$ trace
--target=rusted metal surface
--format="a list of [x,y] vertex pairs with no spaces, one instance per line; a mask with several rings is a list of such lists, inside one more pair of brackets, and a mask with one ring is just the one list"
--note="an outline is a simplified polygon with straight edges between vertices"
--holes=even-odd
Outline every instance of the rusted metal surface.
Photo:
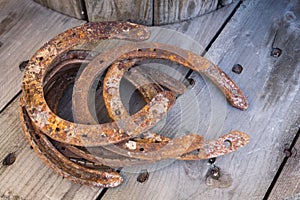
[[[156,125],[167,113],[176,100],[176,96],[184,93],[186,89],[184,84],[157,70],[151,69],[131,68],[138,62],[147,59],[163,59],[175,62],[210,78],[222,91],[231,105],[244,111],[248,106],[247,100],[236,84],[217,66],[202,57],[180,48],[162,44],[148,43],[141,42],[150,37],[150,32],[146,27],[130,23],[109,22],[90,23],[68,30],[52,39],[36,52],[26,66],[24,73],[22,88],[20,116],[23,129],[33,148],[42,159],[46,163],[58,173],[76,182],[97,187],[115,187],[121,184],[123,179],[113,168],[125,166],[147,164],[164,159],[192,160],[207,159],[219,156],[235,151],[249,142],[249,135],[238,131],[233,131],[217,139],[206,141],[201,135],[192,133],[178,138],[169,138],[156,133],[149,132],[149,129]],[[146,104],[142,109],[132,116],[127,112],[121,100],[119,88],[123,77],[132,83],[138,90],[144,98]],[[131,40],[136,42],[100,54],[86,50],[80,50],[81,46],[93,44],[106,39],[120,39]],[[103,86],[103,96],[108,115],[114,121],[107,123],[99,124],[96,114],[90,108],[90,98]],[[64,119],[58,115],[59,103],[68,87],[74,84],[72,100],[74,114],[72,119]],[[85,67],[79,77],[78,72],[81,67]],[[99,80],[104,83],[99,86]],[[108,72],[104,72],[109,67]]]
[[[134,65],[134,61],[125,59],[135,59],[156,58],[172,60],[192,69],[199,72],[204,70],[204,74],[210,78],[222,89],[232,105],[241,109],[245,109],[247,105],[247,101],[238,87],[234,84],[228,84],[233,82],[229,77],[216,66],[201,57],[182,49],[160,44],[154,44],[144,43],[125,46],[102,54],[95,58],[85,69],[78,80],[74,85],[73,100],[76,109],[73,111],[79,116],[88,116],[81,113],[85,110],[89,110],[87,97],[90,92],[90,86],[95,78],[99,73],[99,68],[104,62],[106,66],[111,66],[108,71],[104,80],[103,93],[104,101],[110,117],[114,120],[119,121],[121,120],[128,121],[129,115],[122,103],[119,89],[121,80],[125,72]],[[203,139],[200,135],[192,134],[183,137],[170,140],[164,145],[154,143],[144,144],[140,145],[138,142],[130,141],[122,146],[116,145],[105,147],[109,150],[122,155],[136,158],[154,160],[159,160],[169,158],[178,158],[182,155],[197,150],[202,153],[207,151],[201,149],[209,145],[203,145]],[[233,132],[228,135],[228,141],[236,137],[240,138],[241,143],[237,143],[233,140],[234,145],[230,148],[216,142],[207,148],[221,147],[214,152],[221,155],[237,150],[235,144],[242,146],[248,143],[248,136],[240,132]],[[187,158],[194,159],[203,159],[210,158],[209,153],[204,155],[190,156]],[[157,107],[153,112],[157,112],[161,108]],[[111,65],[111,61],[116,63]],[[218,80],[221,76],[223,80]],[[236,102],[235,98],[240,100]],[[202,61],[201,65],[197,64]],[[186,59],[183,55],[187,55]],[[92,121],[84,121],[87,123]],[[215,73],[210,73],[212,71]]]

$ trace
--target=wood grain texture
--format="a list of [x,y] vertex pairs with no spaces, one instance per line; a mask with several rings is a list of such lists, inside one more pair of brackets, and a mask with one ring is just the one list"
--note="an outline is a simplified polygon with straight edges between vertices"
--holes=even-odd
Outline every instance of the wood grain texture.
[[1,41],[0,50],[1,65],[0,70],[0,111],[20,90],[21,82],[22,78],[22,74],[19,69],[19,65],[22,61],[30,59],[33,54],[41,45],[59,33],[67,29],[83,23],[82,21],[71,18],[48,9],[32,1],[5,0],[0,2],[0,43]]
[[212,11],[217,9],[218,0],[208,0],[210,1],[202,0],[147,0],[143,1],[135,0],[108,0],[104,1],[86,0],[86,4],[88,17],[90,21],[109,21],[113,20],[124,21],[129,20],[138,23],[148,25],[160,25],[178,22],[190,19]]
[[234,2],[234,3],[215,12],[210,13],[200,17],[178,23],[167,25],[160,26],[160,27],[170,29],[184,34],[185,36],[190,38],[196,41],[203,48],[199,49],[199,53],[202,53],[203,51],[211,41],[226,19],[232,12],[237,5],[238,5],[238,1]]
[[[134,168],[124,168],[123,173],[126,178],[124,184],[120,187],[106,192],[103,199],[209,199],[217,200],[222,199],[263,199],[266,192],[285,156],[283,152],[285,145],[291,143],[296,134],[288,131],[295,127],[299,127],[300,107],[299,77],[300,71],[298,52],[299,37],[294,37],[299,34],[296,24],[300,18],[294,18],[294,23],[290,21],[293,4],[279,0],[273,1],[248,1],[243,3],[212,46],[206,55],[211,60],[220,66],[241,88],[248,98],[251,107],[246,111],[240,111],[230,107],[210,82],[193,73],[191,77],[196,81],[195,86],[191,88],[190,92],[195,95],[193,103],[190,97],[186,99],[187,105],[172,111],[179,116],[183,116],[183,112],[188,112],[185,119],[190,120],[185,125],[183,120],[168,122],[172,126],[184,126],[181,130],[194,131],[202,135],[207,139],[211,139],[235,129],[248,133],[251,137],[250,144],[234,153],[218,158],[216,163],[227,177],[231,177],[233,181],[231,186],[227,188],[220,188],[221,184],[215,184],[211,186],[206,185],[205,180],[208,169],[207,161],[183,162],[178,161]],[[142,169],[147,169],[150,173],[149,179],[143,183],[136,182],[138,174]],[[282,49],[282,56],[275,58],[270,55],[274,44],[283,44],[276,47]],[[241,64],[244,69],[242,73],[238,75],[231,71],[232,66],[237,63]],[[281,43],[274,42],[281,40]]]
[[85,14],[83,8],[84,5],[82,5],[83,1],[79,0],[63,0],[65,1],[57,0],[33,0],[36,2],[46,7],[54,10],[69,16],[74,17],[78,19],[82,19],[86,20],[88,19],[85,19]]
[[91,0],[85,0],[86,4],[87,13],[89,21],[125,21],[129,20],[138,23],[148,25],[152,25],[153,7],[153,0],[146,0],[142,1],[138,0],[104,0],[99,1]]
[[[300,27],[300,1],[291,1],[288,8],[285,11],[284,15],[277,19],[277,23],[273,25],[272,29],[274,30],[273,48],[281,48],[285,57],[275,64],[275,65],[271,72],[273,74],[273,78],[268,83],[266,88],[270,91],[271,97],[269,95],[269,101],[273,101],[275,95],[277,101],[281,98],[280,96],[289,94],[284,94],[286,84],[292,85],[295,84],[299,84],[299,77],[300,59],[298,55],[300,54],[300,29],[295,27]],[[292,156],[288,160],[283,169],[270,195],[269,199],[284,199],[293,200],[300,199],[300,156],[299,152],[300,148],[300,141],[299,138],[292,152]],[[298,90],[298,92],[294,102],[293,102],[291,114],[300,112],[299,106],[300,104],[300,95]],[[285,134],[295,135],[300,127],[300,118],[298,114],[298,118],[296,124]],[[289,77],[298,76],[298,82],[291,82],[297,80]],[[290,146],[292,142],[287,142],[286,146]],[[277,90],[271,89],[275,87],[279,88]],[[281,85],[283,81],[285,84]],[[296,66],[296,69],[293,67]]]
[[0,114],[0,158],[1,162],[7,154],[11,152],[16,152],[16,162],[9,166],[0,165],[0,199],[79,199],[95,199],[101,190],[72,183],[72,182],[56,174],[42,162],[36,154],[30,147],[30,145],[22,131],[19,116],[19,97]]
[[[298,140],[292,151],[292,156],[288,158],[288,160],[284,168],[281,173],[279,178],[276,183],[269,198],[270,199],[275,200],[279,200],[283,199],[288,200],[296,200],[300,198],[300,156],[299,152],[300,148],[300,141],[298,138]],[[293,127],[295,128],[291,130],[290,129],[291,133],[296,132],[298,127]]]
[[219,0],[208,0],[210,1],[202,0],[154,0],[154,25],[158,25],[167,24],[171,23],[178,22],[196,17],[212,11],[217,9],[218,1]]

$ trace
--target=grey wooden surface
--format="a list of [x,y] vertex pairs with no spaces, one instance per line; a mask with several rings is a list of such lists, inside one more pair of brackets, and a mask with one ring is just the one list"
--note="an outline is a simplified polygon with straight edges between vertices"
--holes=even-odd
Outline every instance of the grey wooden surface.
[[153,13],[154,19],[154,25],[158,25],[171,23],[183,21],[184,20],[193,18],[197,16],[203,15],[203,14],[217,9],[218,1],[216,0],[202,1],[204,0],[155,0],[154,3],[154,11],[153,9],[154,15]]
[[65,1],[57,0],[33,0],[36,2],[46,7],[54,10],[69,16],[74,17],[78,19],[82,19],[86,20],[85,17],[86,17],[84,1],[78,0],[63,0]]
[[[84,19],[86,13],[89,21],[111,21],[115,20],[120,21],[124,21],[129,20],[133,22],[148,25],[159,25],[178,22],[196,17],[212,11],[216,10],[218,5],[218,0],[142,0],[144,1],[136,0],[101,0],[103,1],[89,0],[34,0],[47,7],[73,17],[80,19]],[[227,5],[233,1],[222,1],[221,5]]]
[[126,0],[128,1],[120,0],[110,0],[102,1],[86,0],[86,5],[87,13],[89,21],[125,21],[129,20],[138,23],[149,25],[151,25],[153,20],[153,0],[146,0],[142,1],[138,0]]
[[101,190],[73,183],[66,179],[64,179],[53,171],[47,166],[43,162],[30,147],[29,143],[25,137],[20,124],[19,115],[19,98],[18,98],[8,106],[0,115],[1,128],[0,131],[0,154],[1,162],[8,153],[15,152],[16,156],[16,160],[13,165],[7,166],[0,165],[0,199],[8,200],[13,199],[56,199],[76,199],[80,200],[85,199],[96,199],[96,198]]
[[[19,96],[0,114],[0,156],[1,160],[0,171],[0,199],[94,199],[99,195],[99,190],[75,184],[57,175],[42,162],[31,148],[22,131],[19,119]],[[82,21],[71,18],[48,9],[32,1],[26,1],[9,0],[0,2],[0,37],[1,45],[0,50],[1,62],[0,75],[1,91],[0,110],[20,91],[22,73],[19,69],[19,64],[24,60],[30,59],[34,52],[48,40],[57,34],[69,28],[84,23]],[[2,161],[7,154],[15,151],[17,158],[15,163],[11,166],[3,166]]]
[[[295,1],[290,4],[289,10],[288,8],[283,17],[278,19],[278,24],[275,24],[274,28],[276,33],[273,44],[274,47],[282,48],[284,50],[285,58],[278,62],[273,69],[274,78],[273,82],[277,84],[279,95],[276,91],[272,92],[279,96],[289,94],[283,94],[284,89],[285,85],[281,85],[281,82],[295,81],[293,85],[298,85],[298,89],[299,87],[299,69],[300,57],[299,59],[300,51],[300,43],[299,38],[300,34],[300,30],[295,27],[300,27],[300,1]],[[293,154],[288,159],[288,160],[283,169],[270,196],[271,199],[282,199],[283,196],[286,199],[293,200],[300,199],[300,140],[299,138],[291,152]],[[295,134],[299,129],[300,119],[299,115],[300,95],[298,90],[296,98],[294,102],[294,109],[292,109],[291,114],[298,113],[298,118],[294,118],[298,120],[293,127],[284,134]],[[280,77],[279,73],[284,75],[286,77],[298,77],[294,79],[287,80],[287,78],[283,80]],[[298,71],[294,69],[294,65],[297,65]],[[298,81],[294,80],[298,79]]]
[[[300,152],[299,154],[300,148],[300,141],[298,138],[298,140],[291,152],[292,154],[288,159],[287,163],[286,163],[274,188],[271,193],[270,198],[271,199],[280,200],[278,199],[292,200],[296,200],[300,199]],[[297,131],[297,128],[295,128],[290,130],[292,133]],[[299,101],[298,104],[300,103]]]
[[[297,44],[299,44],[299,37],[294,37],[300,33],[294,24],[299,21],[290,16],[293,8],[292,2],[278,1],[245,1],[240,7],[213,44],[206,55],[232,77],[242,89],[248,98],[250,105],[249,109],[243,112],[228,106],[217,91],[215,92],[208,81],[203,81],[199,75],[191,74],[197,84],[190,91],[195,94],[197,99],[196,103],[190,102],[181,110],[172,112],[182,114],[183,110],[193,114],[185,119],[193,121],[184,128],[194,127],[195,122],[199,124],[197,132],[208,139],[214,138],[235,129],[248,133],[251,137],[250,144],[234,153],[217,159],[216,165],[220,167],[226,177],[220,182],[214,182],[213,186],[208,186],[205,178],[208,168],[207,161],[183,162],[179,161],[153,166],[144,166],[140,168],[127,169],[123,172],[126,177],[125,184],[116,189],[107,191],[102,199],[229,199],[263,199],[279,167],[285,156],[283,152],[286,144],[290,144],[296,133],[288,130],[299,127],[299,78],[300,68],[297,53]],[[150,176],[147,182],[141,183],[137,182],[138,172],[143,169],[148,169]],[[274,45],[282,49],[282,55],[276,59],[270,55]],[[235,74],[231,71],[232,65],[240,63],[244,69],[240,75]],[[200,113],[202,118],[215,120],[197,120],[197,107],[208,112]],[[225,188],[219,188],[225,185],[225,182],[232,179],[232,186]],[[285,194],[281,193],[279,198],[284,198]],[[290,18],[295,19],[292,23]],[[211,106],[211,110],[206,109]]]
[[21,82],[22,78],[22,74],[19,69],[19,65],[22,61],[30,59],[33,54],[41,45],[59,33],[67,29],[83,23],[83,22],[52,11],[32,1],[5,0],[0,2],[0,40],[1,44],[0,51],[1,62],[0,73],[0,110],[2,110],[7,103],[20,91]]
[[[30,147],[22,132],[18,116],[19,100],[18,96],[0,115],[1,128],[0,135],[0,155],[1,161],[9,152],[15,152],[17,157],[16,162],[10,166],[0,166],[0,198],[7,199],[11,198],[28,199],[96,199],[96,198],[101,190],[78,185],[71,182],[57,175],[42,162]],[[198,19],[194,23],[200,23],[205,27],[209,27],[210,22],[214,24],[210,31],[202,35],[203,40],[207,44],[216,32],[222,25],[224,20],[234,8],[234,5],[218,12],[213,13]],[[38,44],[33,44],[29,42],[26,45],[27,49],[33,49],[26,54],[28,60],[34,52],[46,39],[41,36],[44,41],[38,41]],[[12,76],[17,73],[20,80],[23,73],[19,72],[18,65],[16,65],[11,72],[10,77],[14,77]],[[9,56],[5,62],[11,65],[16,62],[13,56]],[[6,87],[2,94],[9,92],[14,87]],[[60,23],[51,21],[49,22],[45,21],[43,26],[47,27],[48,22],[52,27],[52,23]],[[48,12],[48,10],[40,6],[37,7],[43,10],[38,12]],[[18,86],[13,92],[13,96],[17,94],[19,90]],[[27,32],[32,31],[34,35],[35,29],[28,29]],[[54,33],[50,33],[47,37],[53,37]],[[4,8],[12,10],[13,6]],[[31,15],[29,11],[23,14]],[[65,22],[70,20],[66,17],[65,17]],[[6,76],[1,76],[1,78],[9,78]],[[64,31],[61,28],[58,32]],[[194,22],[186,22],[190,24]],[[22,26],[17,24],[14,26]],[[56,13],[54,14],[60,16],[60,15]],[[21,80],[17,83],[20,84]]]
[[[178,24],[163,26],[169,29],[177,30],[195,39],[199,44],[193,47],[186,42],[186,48],[198,48],[199,53],[212,44],[205,56],[218,65],[242,88],[250,103],[248,111],[240,111],[229,106],[220,92],[207,80],[194,73],[190,76],[195,80],[195,86],[189,86],[187,93],[178,98],[176,104],[165,121],[161,123],[159,128],[164,134],[176,136],[192,131],[201,134],[207,139],[211,139],[235,129],[249,133],[252,143],[236,152],[217,159],[216,165],[221,168],[223,175],[220,180],[208,185],[205,176],[209,167],[206,161],[180,161],[162,162],[154,165],[123,169],[121,173],[125,178],[125,183],[118,188],[106,190],[101,199],[253,199],[263,199],[285,156],[283,151],[293,140],[299,127],[300,100],[299,81],[300,68],[299,63],[299,19],[298,15],[299,1],[257,1],[246,0],[235,10],[237,3],[216,12]],[[0,157],[1,161],[9,152],[16,152],[17,161],[11,166],[0,166],[0,199],[96,199],[101,190],[75,184],[58,176],[41,161],[30,147],[22,132],[18,117],[18,97],[0,114]],[[18,67],[19,60],[28,59],[45,41],[55,35],[52,26],[63,27],[57,32],[81,22],[69,19],[35,4],[27,3],[15,5],[17,1],[0,2],[2,25],[13,20],[14,16],[2,17],[2,8],[6,8],[5,13],[20,13],[34,6],[33,13],[26,11],[14,25],[1,26],[0,30],[12,30],[5,34],[5,40],[1,39],[4,33],[0,34],[0,41],[4,44],[0,48],[1,59],[6,65],[1,66],[1,94],[8,102],[18,93],[21,77]],[[294,154],[287,162],[271,194],[269,199],[296,199],[299,194],[299,155]],[[149,179],[142,184],[136,181],[139,172],[146,169],[150,172]],[[30,15],[45,19],[42,26],[33,26]],[[237,63],[241,64],[245,70],[239,75],[232,72],[231,67]],[[8,57],[3,50],[5,41],[14,41]],[[162,30],[165,42],[173,40],[174,44],[182,42],[173,39],[177,34],[164,34]],[[279,58],[270,56],[273,48],[280,48],[283,52]],[[17,33],[24,28],[27,35],[33,35],[32,40],[21,40],[24,36]],[[226,19],[234,13],[228,24]],[[57,21],[46,20],[50,16]],[[36,27],[43,27],[46,33]],[[48,17],[42,18],[38,13],[42,14]],[[299,140],[295,148],[299,150]],[[193,42],[187,38],[182,41]],[[29,57],[18,58],[24,54]],[[180,72],[186,71],[176,67]],[[226,26],[222,30],[224,22]],[[5,94],[11,94],[7,98]],[[6,66],[16,66],[11,68]]]

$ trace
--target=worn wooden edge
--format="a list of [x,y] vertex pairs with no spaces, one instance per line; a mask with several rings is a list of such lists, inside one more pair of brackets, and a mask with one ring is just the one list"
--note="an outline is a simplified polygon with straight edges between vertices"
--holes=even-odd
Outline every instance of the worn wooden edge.
[[228,1],[208,0],[210,1],[202,0],[148,0],[144,1],[134,0],[127,1],[119,0],[93,1],[95,0],[70,0],[66,1],[56,0],[34,0],[37,2],[46,7],[67,15],[81,19],[87,20],[85,14],[88,16],[88,20],[93,22],[102,21],[124,21],[129,20],[133,22],[148,25],[161,25],[179,22],[203,15],[218,9],[218,5],[222,6],[226,6],[233,2],[232,0]]
[[0,7],[1,7],[0,22],[0,40],[1,44],[0,51],[0,55],[2,62],[2,66],[0,70],[1,77],[0,78],[1,91],[0,95],[0,111],[19,93],[20,89],[22,77],[22,73],[19,69],[19,65],[22,61],[30,59],[34,52],[40,48],[45,42],[61,32],[67,29],[83,23],[84,21],[71,18],[48,9],[32,1],[5,0],[1,2]]
[[138,0],[125,0],[127,1],[119,0],[111,0],[101,1],[85,0],[86,8],[89,21],[93,22],[106,21],[125,21],[129,20],[129,21],[141,24],[148,25],[152,25],[153,17],[153,0],[146,0],[142,1]]
[[33,0],[36,2],[46,7],[58,12],[66,15],[72,17],[83,20],[87,20],[86,18],[86,14],[84,8],[85,8],[84,1],[78,0],[67,0],[62,1],[58,0]]
[[166,0],[155,0],[154,3],[154,8],[153,12],[154,20],[153,18],[154,24],[155,25],[160,25],[174,23],[194,18],[213,11],[217,9],[218,4],[218,0],[202,1],[204,0],[176,0],[172,1]]
[[[283,161],[283,169],[278,169],[281,170],[277,172],[279,175],[278,179],[274,180],[275,184],[269,186],[272,187],[271,194],[267,197],[270,199],[279,200],[279,199],[290,200],[296,200],[300,198],[300,156],[299,152],[300,148],[300,142],[299,138],[300,130],[300,117],[297,122],[288,132],[290,134],[295,136],[294,140],[295,144],[293,142],[284,144],[286,145],[284,151],[286,160]],[[300,103],[298,98],[297,104]]]

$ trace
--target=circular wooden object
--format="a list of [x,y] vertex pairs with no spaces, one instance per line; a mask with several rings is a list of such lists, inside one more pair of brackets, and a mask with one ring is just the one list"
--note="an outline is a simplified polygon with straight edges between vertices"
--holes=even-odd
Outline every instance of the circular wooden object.
[[106,1],[90,0],[75,1],[71,0],[34,0],[37,2],[47,7],[67,15],[80,19],[88,20],[92,22],[107,21],[128,21],[146,25],[160,25],[174,23],[190,19],[199,16],[217,9],[218,5],[218,0],[142,0],[104,0]]

